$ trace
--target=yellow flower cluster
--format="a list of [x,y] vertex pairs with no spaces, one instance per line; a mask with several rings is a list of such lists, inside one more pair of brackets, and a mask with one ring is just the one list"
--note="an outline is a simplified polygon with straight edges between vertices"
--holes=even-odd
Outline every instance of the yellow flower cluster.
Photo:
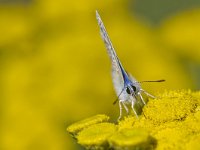
[[[78,133],[76,131],[76,136],[78,143],[90,149],[106,149],[109,147],[120,150],[145,149],[166,150],[164,149],[173,150],[198,150],[200,146],[199,142],[200,138],[200,109],[199,111],[200,103],[199,104],[200,99],[199,92],[192,92],[189,90],[181,90],[177,91],[165,91],[164,93],[157,96],[157,99],[150,99],[147,105],[144,107],[142,115],[138,119],[132,116],[127,117],[123,120],[119,121],[118,125],[111,123],[102,122],[102,121],[96,123],[89,126],[87,124],[84,128],[81,122],[75,123],[68,127],[68,132],[71,132],[71,128],[77,126],[82,126]],[[96,116],[92,118],[87,119],[88,122],[95,122],[96,118],[101,117],[103,121],[106,116],[100,115],[102,116]]]

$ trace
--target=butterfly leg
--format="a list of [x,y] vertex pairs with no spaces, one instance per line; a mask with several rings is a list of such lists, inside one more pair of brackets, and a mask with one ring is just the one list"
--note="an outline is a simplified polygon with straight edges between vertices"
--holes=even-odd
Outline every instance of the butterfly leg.
[[140,92],[138,92],[138,94],[144,105],[146,105],[146,103],[143,98]]
[[122,107],[121,103],[123,103],[122,99],[121,101],[120,99],[119,104],[120,114],[118,118],[118,120],[120,120],[122,116]]
[[150,94],[144,90],[142,89],[139,90],[141,91],[147,95],[148,96],[154,99],[156,98],[156,97]]
[[126,105],[122,102],[123,105],[127,113],[128,115],[129,113],[129,111]]
[[134,108],[134,101],[135,103],[134,99],[130,99],[132,100],[131,103],[131,107],[136,116],[137,119],[138,117],[136,110]]

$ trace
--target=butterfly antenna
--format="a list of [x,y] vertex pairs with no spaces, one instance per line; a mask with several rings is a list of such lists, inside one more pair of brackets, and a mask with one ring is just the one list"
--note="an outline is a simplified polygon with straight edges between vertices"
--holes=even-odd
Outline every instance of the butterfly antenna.
[[142,81],[136,83],[150,82],[165,82],[167,80],[162,79],[161,80],[157,80],[147,81]]
[[122,90],[115,101],[114,100],[113,105],[115,105],[119,99],[120,95],[121,95],[125,88],[122,89]]

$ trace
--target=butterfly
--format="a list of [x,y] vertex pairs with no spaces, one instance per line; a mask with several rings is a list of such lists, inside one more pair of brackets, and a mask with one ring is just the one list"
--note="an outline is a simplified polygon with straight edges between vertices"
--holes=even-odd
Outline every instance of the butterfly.
[[[144,90],[142,89],[140,83],[142,82],[139,82],[131,75],[126,72],[116,53],[114,48],[108,35],[106,31],[105,27],[99,14],[97,10],[96,13],[96,18],[100,29],[100,33],[102,38],[104,42],[109,56],[111,61],[112,67],[112,79],[115,91],[118,96],[116,100],[113,104],[115,104],[118,100],[119,102],[120,114],[118,120],[121,119],[122,115],[122,108],[123,106],[128,114],[129,110],[127,106],[127,104],[131,104],[131,107],[137,118],[138,116],[138,114],[134,107],[134,106],[139,99],[143,102],[144,105],[146,105],[146,103],[142,95],[142,93],[146,94],[148,97],[155,98],[155,97]],[[144,82],[162,82],[166,80],[157,80],[155,81],[141,81]]]

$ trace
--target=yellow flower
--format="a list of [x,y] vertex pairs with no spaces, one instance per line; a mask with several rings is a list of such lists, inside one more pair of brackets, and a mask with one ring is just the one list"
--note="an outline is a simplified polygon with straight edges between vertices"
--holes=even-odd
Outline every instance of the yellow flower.
[[83,145],[88,148],[94,148],[98,149],[103,148],[108,146],[108,138],[115,133],[117,128],[116,127],[114,124],[110,123],[100,123],[91,126],[80,132],[77,137],[78,141],[79,144]]
[[86,128],[94,124],[100,123],[108,121],[109,117],[105,115],[97,115],[92,117],[91,117],[84,120],[82,120],[73,124],[67,128],[67,130],[70,134],[75,135],[79,132],[85,128]]
[[99,149],[107,149],[108,147],[119,150],[144,149],[149,149],[162,150],[166,149],[173,150],[185,150],[187,147],[187,150],[199,150],[200,120],[200,111],[198,108],[200,105],[199,101],[200,97],[199,92],[192,92],[189,90],[179,90],[177,91],[167,91],[162,94],[159,94],[157,99],[151,99],[144,108],[139,120],[132,116],[127,117],[123,120],[117,125],[110,123],[98,123],[82,130],[77,137],[78,143],[88,148]]

